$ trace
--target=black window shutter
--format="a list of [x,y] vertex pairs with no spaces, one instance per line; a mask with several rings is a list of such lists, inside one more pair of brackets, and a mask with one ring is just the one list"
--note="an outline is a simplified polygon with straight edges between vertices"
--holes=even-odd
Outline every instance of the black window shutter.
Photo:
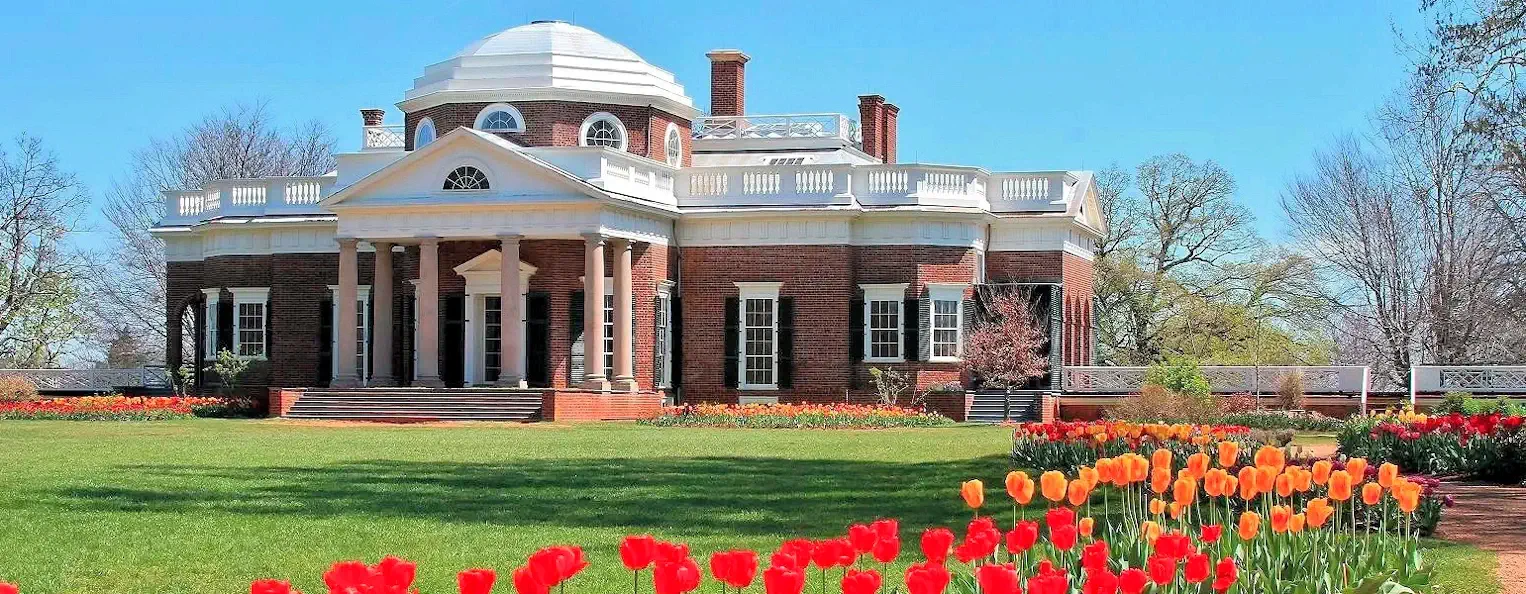
[[739,387],[740,315],[740,302],[738,297],[727,297],[725,301],[724,322],[724,336],[725,356],[723,366],[726,387],[733,388]]
[[227,300],[221,300],[218,304],[218,328],[217,333],[218,351],[225,350],[233,351],[236,343],[234,333],[237,326],[235,322],[235,309],[233,303]]
[[930,297],[918,300],[918,309],[921,317],[919,326],[920,338],[916,347],[917,358],[921,361],[929,361],[932,356],[932,341],[934,334],[932,326],[934,319],[934,304]]
[[536,387],[546,387],[549,383],[549,319],[550,315],[549,294],[545,292],[531,292],[526,295],[526,324],[525,328],[526,354],[526,375],[525,380],[528,385]]
[[669,322],[664,319],[662,308],[663,304],[663,295],[659,294],[653,297],[654,337],[652,343],[653,347],[652,370],[652,384],[655,389],[664,386],[662,379],[665,368],[669,362],[663,359],[666,338],[665,327]]
[[919,361],[920,349],[920,302],[916,299],[905,299],[903,303],[902,312],[903,322],[902,343],[903,358],[908,361]]
[[670,316],[669,323],[671,328],[670,333],[671,337],[670,352],[671,356],[668,365],[672,368],[671,377],[671,386],[681,386],[683,373],[682,359],[682,318],[681,298],[675,295],[670,298]]
[[333,377],[333,338],[334,334],[333,303],[330,299],[324,299],[318,305],[319,309],[318,340],[318,386],[327,386]]
[[273,316],[272,300],[267,295],[267,299],[264,305],[264,355],[268,361],[272,355],[272,348],[273,326],[272,322]]
[[568,382],[569,386],[577,386],[584,378],[584,346],[583,342],[584,320],[584,291],[573,291],[571,295],[571,300],[569,304],[569,342],[570,346],[569,359],[569,375]]
[[860,299],[850,301],[849,322],[849,346],[850,358],[852,362],[860,362],[864,360],[865,324],[864,315],[865,301]]
[[794,311],[793,298],[783,297],[778,300],[778,387],[783,388],[791,388],[793,384],[793,374],[794,360],[793,353],[794,331]]

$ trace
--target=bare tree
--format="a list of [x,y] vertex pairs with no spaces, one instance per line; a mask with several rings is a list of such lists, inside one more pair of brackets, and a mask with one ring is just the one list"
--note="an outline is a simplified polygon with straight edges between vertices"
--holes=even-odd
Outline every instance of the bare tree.
[[9,154],[0,146],[0,260],[0,357],[10,366],[56,365],[64,349],[83,334],[84,320],[75,315],[77,304],[77,281],[81,276],[81,260],[64,244],[68,235],[76,230],[89,198],[73,174],[63,171],[52,152],[46,150],[38,138],[23,134],[14,141],[14,154]]
[[204,118],[173,137],[153,139],[133,156],[129,171],[114,182],[106,194],[105,216],[113,233],[113,248],[95,258],[96,274],[90,288],[97,312],[113,335],[124,329],[137,336],[137,344],[148,345],[161,356],[166,339],[164,304],[166,288],[164,246],[148,232],[164,217],[162,191],[198,187],[218,179],[292,175],[319,175],[334,169],[333,140],[327,129],[315,121],[289,130],[277,127],[263,103],[226,108]]
[[962,364],[966,371],[983,382],[1008,388],[1022,385],[1031,379],[1043,375],[1048,367],[1048,361],[1039,351],[1048,342],[1039,325],[1025,291],[1001,288],[979,294],[987,318],[972,330],[966,341]]

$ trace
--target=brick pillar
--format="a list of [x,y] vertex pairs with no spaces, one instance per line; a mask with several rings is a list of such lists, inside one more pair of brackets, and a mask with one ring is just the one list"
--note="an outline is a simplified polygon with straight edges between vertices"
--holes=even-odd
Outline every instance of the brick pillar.
[[417,357],[413,385],[424,387],[445,387],[439,375],[439,312],[438,273],[439,264],[438,251],[439,240],[435,238],[424,238],[420,244],[419,279],[416,290],[417,333],[415,337]]
[[397,382],[392,365],[393,337],[393,244],[382,242],[372,242],[375,250],[372,295],[372,355],[371,360],[372,374],[368,386],[394,386]]
[[883,131],[882,138],[883,162],[888,163],[895,163],[897,159],[897,120],[899,108],[893,104],[885,103],[883,109]]
[[357,239],[351,238],[342,238],[338,240],[340,247],[338,269],[337,313],[334,321],[337,332],[337,364],[330,384],[331,388],[352,388],[360,386],[361,382],[355,368],[357,357],[357,318],[358,282]]
[[632,345],[632,247],[630,240],[616,239],[611,241],[614,258],[613,290],[614,302],[613,312],[614,334],[614,367],[613,390],[633,393],[638,389],[634,373]]
[[385,114],[385,110],[376,108],[368,108],[360,110],[363,120],[363,126],[377,126],[382,125]]
[[604,367],[603,314],[604,280],[604,256],[605,238],[599,234],[589,234],[585,236],[584,335],[584,363],[585,375],[581,387],[587,390],[608,391],[610,387]]
[[884,154],[883,136],[884,130],[884,98],[879,95],[863,95],[859,97],[860,127],[862,139],[862,150],[871,156],[883,160]]
[[705,54],[711,59],[711,115],[721,117],[745,115],[745,64],[750,58],[746,54],[734,49],[716,49]]
[[502,335],[500,373],[497,386],[526,388],[524,361],[524,317],[521,311],[521,296],[523,292],[519,269],[521,236],[516,235],[501,236],[500,291]]

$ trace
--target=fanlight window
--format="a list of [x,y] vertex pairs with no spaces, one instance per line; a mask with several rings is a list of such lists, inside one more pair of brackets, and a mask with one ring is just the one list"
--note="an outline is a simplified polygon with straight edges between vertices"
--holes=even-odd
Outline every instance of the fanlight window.
[[670,126],[666,134],[665,145],[666,161],[669,165],[677,167],[681,164],[682,154],[682,140],[681,135],[676,126]]
[[426,118],[419,123],[415,132],[414,148],[417,149],[433,141],[436,136],[435,128],[431,120]]
[[485,131],[492,131],[499,132],[514,131],[519,129],[519,124],[512,114],[506,111],[494,111],[488,115],[483,119],[481,129]]
[[490,188],[487,176],[477,168],[469,166],[462,166],[455,169],[448,174],[443,185],[443,190],[486,190]]
[[596,115],[584,125],[583,142],[584,146],[603,146],[623,150],[625,143],[625,131],[613,117],[608,115]]

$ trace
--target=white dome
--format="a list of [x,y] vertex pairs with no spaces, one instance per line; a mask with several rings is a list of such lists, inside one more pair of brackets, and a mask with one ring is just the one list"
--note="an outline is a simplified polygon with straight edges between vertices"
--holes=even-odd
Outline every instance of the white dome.
[[451,102],[473,102],[558,100],[653,106],[692,120],[699,112],[671,73],[650,64],[629,49],[589,29],[558,21],[537,21],[495,33],[474,42],[449,59],[427,67],[398,105],[406,112]]

